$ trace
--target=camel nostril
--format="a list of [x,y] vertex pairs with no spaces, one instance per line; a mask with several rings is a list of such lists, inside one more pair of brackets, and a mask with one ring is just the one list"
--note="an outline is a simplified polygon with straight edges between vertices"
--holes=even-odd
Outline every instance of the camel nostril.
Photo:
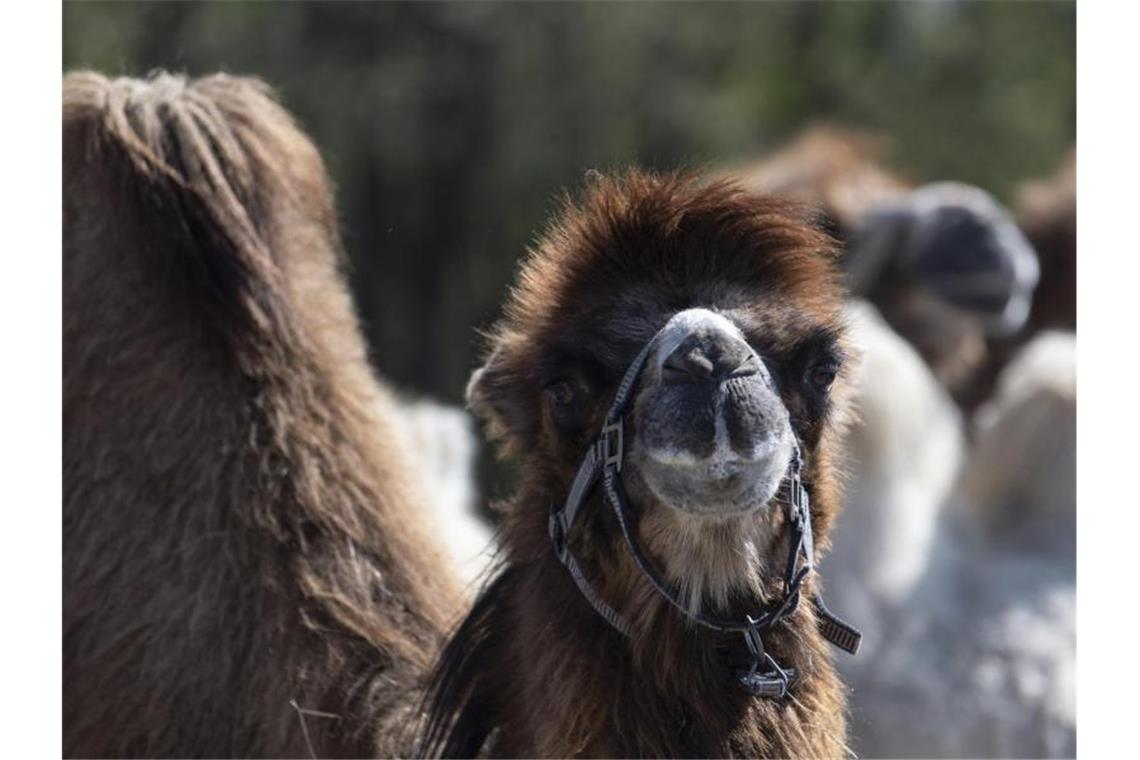
[[749,351],[742,361],[738,363],[736,367],[731,369],[726,376],[730,378],[745,377],[760,373],[759,359],[755,354]]
[[759,372],[759,363],[755,354],[746,343],[737,340],[697,334],[687,337],[662,363],[662,377],[667,382],[697,382],[720,381],[730,378],[750,376]]
[[714,372],[714,363],[695,349],[683,353],[680,348],[669,355],[662,366],[663,375],[667,380],[676,381],[702,381],[711,379]]

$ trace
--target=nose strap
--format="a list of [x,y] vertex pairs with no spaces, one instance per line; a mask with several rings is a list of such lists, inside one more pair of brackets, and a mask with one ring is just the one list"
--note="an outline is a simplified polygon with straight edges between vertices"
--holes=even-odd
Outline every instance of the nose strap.
[[[604,601],[586,577],[569,546],[569,535],[586,500],[601,477],[606,498],[614,513],[631,556],[654,590],[692,622],[711,630],[742,633],[754,660],[751,670],[738,674],[738,681],[745,690],[757,696],[783,697],[795,670],[780,668],[764,649],[760,632],[792,614],[798,608],[801,587],[814,566],[809,496],[801,480],[802,459],[798,442],[793,441],[795,449],[787,477],[785,512],[789,526],[789,553],[785,571],[782,598],[755,618],[746,614],[744,621],[717,618],[686,608],[668,583],[664,581],[642,551],[636,538],[633,519],[620,475],[624,451],[624,418],[643,367],[662,330],[646,343],[627,369],[617,389],[600,436],[588,449],[579,466],[565,502],[551,504],[548,525],[552,545],[559,560],[569,571],[579,590],[594,610],[614,628],[627,637],[632,633],[629,624]],[[814,598],[820,632],[825,639],[853,655],[858,649],[862,634],[827,611],[820,597]]]

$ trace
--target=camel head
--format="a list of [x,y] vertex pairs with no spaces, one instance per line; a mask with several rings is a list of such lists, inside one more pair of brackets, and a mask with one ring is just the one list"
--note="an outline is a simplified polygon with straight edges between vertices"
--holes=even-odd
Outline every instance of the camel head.
[[[487,423],[503,452],[523,464],[523,495],[514,508],[523,511],[566,498],[584,453],[599,437],[618,387],[633,361],[642,359],[625,414],[621,478],[636,515],[638,536],[668,580],[680,588],[688,608],[726,607],[739,592],[764,597],[763,579],[776,573],[786,554],[776,548],[786,518],[774,505],[788,498],[786,484],[791,462],[800,452],[819,544],[838,503],[831,459],[843,413],[850,349],[844,344],[841,289],[833,241],[797,206],[769,197],[753,195],[728,182],[701,184],[691,179],[631,173],[617,178],[592,177],[580,201],[569,201],[524,264],[504,317],[494,332],[489,360],[474,375],[468,389],[469,404]],[[599,523],[574,539],[595,547],[617,539],[601,517]],[[597,493],[590,508],[605,512]],[[508,517],[532,526],[529,517]]]

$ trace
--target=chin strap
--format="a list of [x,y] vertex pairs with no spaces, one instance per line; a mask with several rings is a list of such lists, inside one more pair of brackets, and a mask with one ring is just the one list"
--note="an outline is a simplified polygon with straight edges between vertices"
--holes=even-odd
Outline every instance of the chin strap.
[[[595,611],[613,627],[627,637],[631,635],[630,626],[599,595],[587,579],[569,546],[569,534],[584,503],[601,478],[607,500],[618,521],[627,547],[642,573],[661,596],[694,623],[716,631],[741,633],[753,659],[751,669],[737,674],[741,687],[754,696],[779,698],[785,696],[796,671],[790,668],[781,668],[765,650],[761,632],[789,616],[799,607],[802,584],[815,567],[809,496],[801,480],[802,456],[797,442],[786,481],[787,492],[784,504],[789,530],[789,547],[781,597],[757,616],[745,615],[744,621],[712,617],[687,609],[644,554],[636,538],[633,519],[620,475],[624,453],[624,418],[637,380],[657,335],[642,348],[623,376],[599,437],[589,448],[582,460],[564,505],[551,504],[549,518],[549,533],[556,556],[569,571],[579,590]],[[820,633],[826,640],[853,655],[860,647],[861,633],[832,614],[817,594],[813,599]]]

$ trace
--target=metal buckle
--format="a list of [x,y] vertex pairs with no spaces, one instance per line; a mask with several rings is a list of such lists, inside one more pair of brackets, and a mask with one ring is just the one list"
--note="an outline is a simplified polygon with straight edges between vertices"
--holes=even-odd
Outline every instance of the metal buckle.
[[[754,659],[750,671],[737,673],[738,682],[745,691],[754,696],[780,699],[786,696],[791,681],[795,676],[795,670],[781,668],[765,650],[756,619],[746,615],[748,626],[744,632],[745,641]],[[770,669],[765,672],[758,672],[762,662],[767,664]]]
[[744,690],[753,696],[780,699],[787,695],[791,681],[795,676],[795,669],[783,669],[766,653],[763,660],[772,668],[768,672],[762,673],[757,672],[760,662],[756,662],[750,671],[738,674],[738,682]]
[[809,498],[798,474],[794,474],[789,480],[788,494],[791,514],[791,518],[796,526],[802,526],[806,521],[806,514]]
[[621,472],[624,447],[623,419],[619,417],[616,421],[609,422],[603,427],[599,441],[603,467],[614,466],[616,472]]
[[760,621],[746,614],[747,627],[743,633],[746,644],[755,661],[758,661],[765,656],[765,651],[762,639],[759,632],[758,624]]
[[800,544],[796,551],[802,551],[806,562],[805,566],[812,570],[814,566],[814,548],[810,517],[810,497],[802,483],[797,471],[790,479],[788,499],[793,530],[797,531],[800,537]]

